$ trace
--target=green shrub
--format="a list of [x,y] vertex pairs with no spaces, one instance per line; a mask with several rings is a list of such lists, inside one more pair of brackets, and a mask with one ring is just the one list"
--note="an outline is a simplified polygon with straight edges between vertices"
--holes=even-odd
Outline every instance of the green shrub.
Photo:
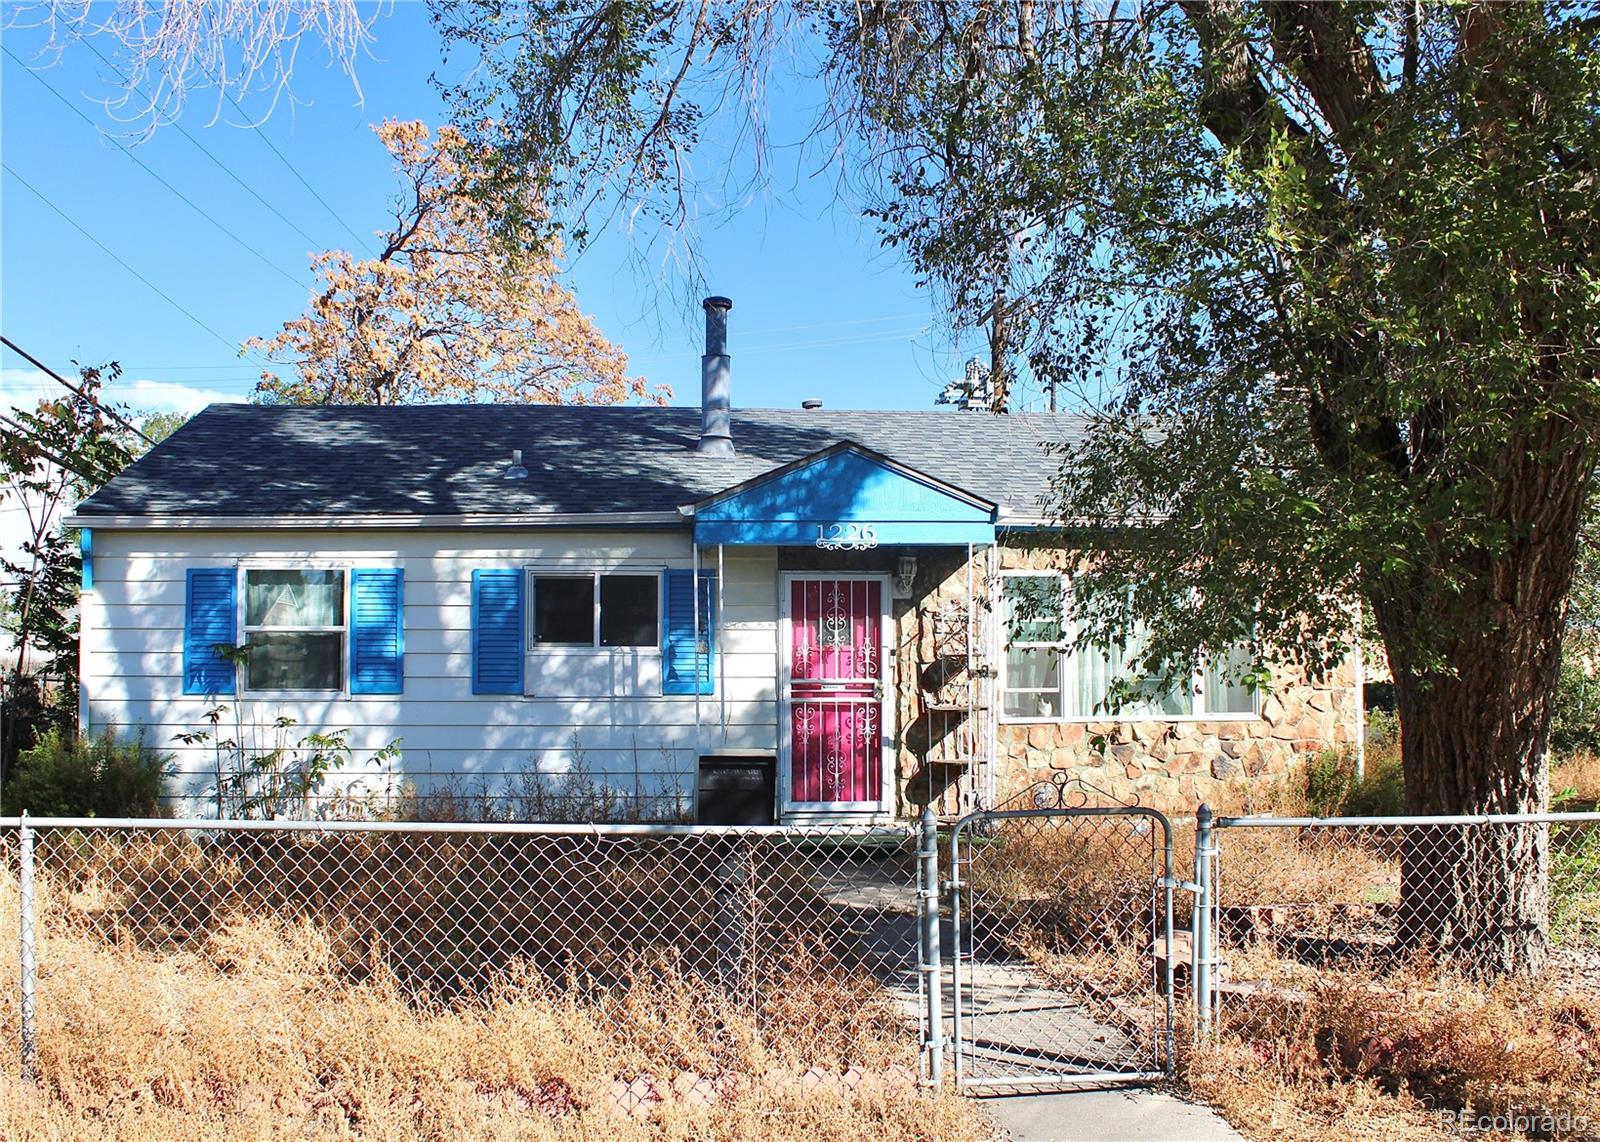
[[1600,829],[1583,825],[1554,825],[1550,833],[1550,916],[1552,933],[1560,940],[1583,944],[1594,943],[1600,935]]
[[1306,798],[1308,811],[1317,816],[1395,816],[1404,813],[1404,784],[1400,753],[1395,744],[1380,744],[1369,739],[1363,779],[1357,781],[1354,748],[1326,749],[1315,755],[1306,770]]
[[1345,802],[1354,776],[1353,763],[1347,759],[1346,750],[1327,748],[1317,752],[1306,768],[1306,798],[1308,811],[1314,816],[1337,816]]
[[157,753],[146,745],[142,735],[130,742],[118,742],[109,731],[92,740],[50,729],[34,746],[20,755],[16,769],[6,783],[3,800],[7,813],[27,812],[41,816],[149,817],[157,815],[170,756]]
[[1555,696],[1550,735],[1550,746],[1558,755],[1577,751],[1600,752],[1600,678],[1590,677],[1571,655],[1565,655],[1561,664]]
[[1400,738],[1398,717],[1394,712],[1382,709],[1368,709],[1366,716],[1366,743],[1369,754],[1374,750],[1398,750]]
[[1377,749],[1369,747],[1367,751],[1364,780],[1359,782],[1352,781],[1344,805],[1344,816],[1399,816],[1405,812],[1405,794],[1403,770],[1399,750],[1394,748]]

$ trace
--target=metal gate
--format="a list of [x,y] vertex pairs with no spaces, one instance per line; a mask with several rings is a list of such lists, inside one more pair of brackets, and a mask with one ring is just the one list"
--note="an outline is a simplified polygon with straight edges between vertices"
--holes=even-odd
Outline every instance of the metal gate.
[[1170,823],[1161,813],[1143,807],[982,811],[957,821],[951,834],[951,911],[954,935],[952,1029],[956,1080],[965,1089],[1036,1090],[1121,1080],[1148,1081],[1169,1074],[1173,1061],[1173,953],[1188,959],[1186,949],[1173,948],[1173,890],[1172,851]]

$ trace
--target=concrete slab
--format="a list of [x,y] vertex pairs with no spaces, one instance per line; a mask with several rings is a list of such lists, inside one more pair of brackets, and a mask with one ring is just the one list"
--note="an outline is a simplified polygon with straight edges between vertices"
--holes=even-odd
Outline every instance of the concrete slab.
[[1184,1101],[1167,1092],[1145,1088],[1133,1088],[990,1097],[980,1101],[981,1108],[1011,1142],[1224,1142],[1242,1142],[1242,1137],[1212,1109]]

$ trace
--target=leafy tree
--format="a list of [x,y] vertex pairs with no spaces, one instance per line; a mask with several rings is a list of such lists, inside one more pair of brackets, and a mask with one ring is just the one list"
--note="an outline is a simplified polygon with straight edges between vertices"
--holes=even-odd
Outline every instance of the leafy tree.
[[291,378],[264,372],[255,392],[268,402],[386,404],[489,399],[546,403],[611,403],[634,397],[664,398],[665,390],[649,390],[641,379],[627,377],[624,352],[606,341],[559,280],[559,246],[548,242],[513,244],[494,240],[488,224],[492,218],[535,211],[539,205],[522,190],[504,191],[481,186],[470,149],[452,127],[433,134],[420,122],[387,121],[375,130],[395,159],[405,190],[395,205],[395,222],[376,258],[358,258],[343,251],[325,252],[313,260],[326,286],[304,315],[287,323],[274,338],[253,338],[249,344],[296,368]]
[[1600,751],[1600,496],[1593,487],[1579,536],[1579,550],[1563,639],[1560,673],[1553,713],[1550,743],[1553,752]]
[[356,68],[360,56],[371,48],[373,23],[387,10],[384,5],[364,5],[355,0],[185,0],[153,6],[140,0],[30,0],[9,6],[1,18],[9,29],[41,28],[48,33],[47,52],[56,55],[85,40],[104,42],[113,59],[95,49],[119,90],[107,99],[108,110],[143,125],[147,133],[178,118],[192,94],[205,93],[214,101],[213,118],[221,118],[225,100],[237,106],[241,98],[264,95],[268,105],[260,118],[265,119],[283,97],[291,97],[290,81],[303,44],[319,44],[330,63],[341,68],[359,96]]
[[[130,434],[109,417],[99,398],[104,382],[118,379],[121,368],[114,362],[101,367],[80,366],[80,395],[68,392],[59,399],[42,400],[33,411],[12,410],[6,432],[0,435],[0,501],[21,511],[28,532],[16,557],[0,557],[0,569],[13,584],[2,616],[15,648],[16,659],[0,667],[5,713],[0,759],[7,767],[21,749],[27,748],[38,725],[69,722],[76,714],[78,639],[77,602],[82,570],[77,533],[60,525],[70,507],[131,462]],[[48,707],[40,701],[39,687],[30,674],[40,669],[58,680]]]
[[191,419],[190,414],[175,411],[149,412],[140,417],[138,421],[140,430],[149,443],[143,447],[147,449],[164,441]]
[[[1142,618],[1152,631],[1139,666],[1154,674],[1246,639],[1258,657],[1324,670],[1347,652],[1353,598],[1362,598],[1389,653],[1403,733],[1407,808],[1413,812],[1520,812],[1544,806],[1544,757],[1579,528],[1600,427],[1597,184],[1600,167],[1600,15],[1593,4],[1336,4],[1187,0],[1108,6],[978,2],[810,5],[531,1],[492,6],[434,0],[448,44],[483,63],[453,103],[466,136],[499,154],[486,168],[497,183],[538,182],[553,203],[548,223],[583,238],[595,207],[652,211],[672,226],[692,213],[691,155],[707,117],[743,92],[761,92],[776,59],[816,59],[826,121],[885,236],[944,295],[958,325],[986,326],[1003,301],[1007,350],[1049,391],[1070,392],[1095,415],[1087,441],[1064,452],[1052,506],[1098,554],[1075,591],[1084,638],[1117,638]],[[1423,836],[1404,856],[1402,936],[1464,950],[1483,972],[1539,968],[1546,948],[1546,843],[1537,828]]]
[[68,392],[59,399],[42,400],[33,411],[13,410],[17,430],[6,433],[0,443],[0,502],[9,502],[23,513],[28,533],[18,559],[0,559],[0,566],[14,582],[8,611],[17,654],[13,669],[20,673],[28,667],[30,651],[43,652],[46,672],[76,679],[76,602],[81,569],[76,531],[65,531],[59,524],[68,509],[132,462],[131,434],[108,417],[99,397],[104,384],[121,376],[121,366],[114,362],[100,367],[80,367],[80,395]]

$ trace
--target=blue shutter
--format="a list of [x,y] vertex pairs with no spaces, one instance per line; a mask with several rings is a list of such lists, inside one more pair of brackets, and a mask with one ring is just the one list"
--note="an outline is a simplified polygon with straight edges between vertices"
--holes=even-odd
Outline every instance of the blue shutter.
[[350,689],[352,694],[401,694],[403,686],[403,570],[396,568],[351,569]]
[[700,644],[696,645],[692,580],[694,572],[689,570],[667,570],[666,575],[665,605],[663,616],[663,694],[714,694],[715,664],[715,640],[714,617],[715,573],[701,572],[699,587],[699,626]]
[[522,694],[524,689],[524,573],[519,569],[479,569],[472,573],[472,617],[473,659],[472,690],[474,694]]
[[231,646],[235,644],[236,611],[235,607],[236,571],[230,568],[192,568],[187,571],[183,693],[188,694],[231,695],[235,693],[235,665],[215,650],[218,645]]

